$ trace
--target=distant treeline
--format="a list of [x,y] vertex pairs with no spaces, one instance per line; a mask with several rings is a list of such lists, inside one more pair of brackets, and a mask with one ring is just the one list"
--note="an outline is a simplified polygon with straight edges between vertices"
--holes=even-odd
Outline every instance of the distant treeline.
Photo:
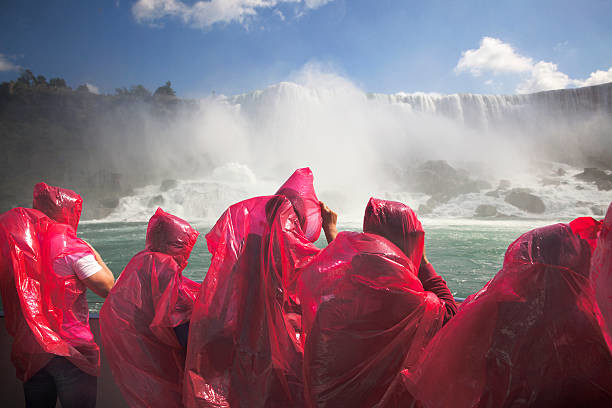
[[119,198],[129,193],[136,187],[158,182],[166,178],[180,177],[183,173],[207,162],[205,157],[191,153],[187,146],[177,154],[176,127],[185,116],[197,114],[199,105],[194,101],[177,98],[169,80],[152,93],[142,85],[119,88],[112,94],[93,94],[87,84],[80,85],[75,89],[70,88],[63,78],[47,78],[24,69],[17,79],[0,84],[0,185],[0,213],[16,206],[30,206],[33,184],[42,181],[77,190],[85,199],[84,218],[101,218],[118,205]]
[[[45,90],[65,92],[92,93],[89,84],[81,84],[74,90],[66,83],[65,79],[57,77],[47,80],[45,76],[41,75],[35,75],[30,69],[24,69],[16,80],[0,83],[0,95],[13,95],[22,92],[30,92],[34,90]],[[147,88],[140,84],[129,87],[116,88],[113,96],[126,97],[131,97],[144,99],[149,98],[175,98],[176,94],[169,80],[165,84],[159,87],[152,94]]]

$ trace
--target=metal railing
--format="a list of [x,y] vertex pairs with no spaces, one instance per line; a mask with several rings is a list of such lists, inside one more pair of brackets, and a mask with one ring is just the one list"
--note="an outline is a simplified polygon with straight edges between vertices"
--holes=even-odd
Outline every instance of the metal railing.
[[[92,312],[90,311],[89,315],[90,319],[99,319],[99,312],[95,311],[96,312]],[[465,301],[465,298],[459,297],[455,297],[455,301],[458,303],[463,303],[461,302]],[[4,311],[2,310],[0,310],[0,317],[4,317]],[[92,304],[102,304],[102,302],[92,302]]]

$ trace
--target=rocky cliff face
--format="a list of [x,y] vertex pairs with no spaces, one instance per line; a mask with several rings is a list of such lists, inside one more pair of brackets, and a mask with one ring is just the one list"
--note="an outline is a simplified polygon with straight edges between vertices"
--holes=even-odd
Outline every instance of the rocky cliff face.
[[[179,108],[187,103],[174,100],[143,100],[76,92],[68,90],[46,90],[24,89],[18,92],[0,94],[0,209],[0,213],[17,206],[31,206],[33,185],[41,181],[73,189],[84,197],[83,219],[93,219],[105,217],[117,206],[120,197],[132,192],[133,187],[158,181],[164,176],[157,171],[148,154],[146,145],[147,127],[138,120],[146,111],[146,117],[156,117],[163,121],[175,116]],[[130,168],[141,168],[139,172],[131,172]]]
[[[0,89],[0,212],[16,206],[30,206],[33,184],[42,181],[74,189],[85,198],[84,219],[104,217],[116,207],[120,198],[132,192],[135,187],[159,183],[167,179],[190,180],[209,173],[215,167],[235,161],[248,165],[262,161],[256,152],[279,151],[274,157],[266,157],[272,169],[285,160],[294,167],[331,161],[326,157],[316,158],[326,147],[310,149],[309,144],[325,144],[327,137],[337,137],[338,151],[356,144],[358,149],[332,152],[337,156],[345,155],[342,166],[367,167],[368,173],[376,173],[377,161],[365,164],[358,160],[377,155],[401,175],[400,187],[405,191],[422,193],[430,197],[424,209],[432,211],[462,195],[484,193],[493,188],[485,181],[433,158],[453,160],[438,154],[440,141],[421,140],[421,150],[414,152],[420,163],[404,159],[389,163],[388,157],[399,151],[398,157],[410,157],[411,141],[424,114],[430,122],[448,121],[453,125],[444,127],[449,133],[461,128],[456,139],[474,129],[482,137],[475,139],[484,143],[491,138],[499,138],[530,153],[536,158],[596,169],[587,171],[581,180],[595,184],[600,191],[609,191],[612,186],[608,170],[612,170],[612,83],[592,87],[545,92],[529,95],[444,95],[422,94],[367,95],[357,89],[312,89],[294,83],[280,83],[262,90],[231,97],[216,97],[203,102],[161,98],[97,95],[64,90],[26,89],[16,92]],[[311,154],[282,157],[284,151],[295,151],[300,145]],[[477,161],[487,153],[487,147],[474,146]],[[379,134],[385,120],[396,121],[384,130],[384,138]],[[490,193],[506,198],[505,190],[497,189]],[[352,151],[366,153],[353,161]],[[511,199],[518,205],[531,198],[523,194],[522,201]],[[491,214],[493,209],[481,208],[481,214]],[[317,139],[312,137],[317,132],[325,135]],[[468,143],[461,138],[454,146]],[[242,150],[241,160],[233,151]],[[269,147],[274,144],[283,146],[275,150]],[[358,110],[351,102],[359,101]],[[341,115],[352,108],[351,115]],[[371,153],[373,146],[381,150]],[[537,202],[532,209],[540,210]]]

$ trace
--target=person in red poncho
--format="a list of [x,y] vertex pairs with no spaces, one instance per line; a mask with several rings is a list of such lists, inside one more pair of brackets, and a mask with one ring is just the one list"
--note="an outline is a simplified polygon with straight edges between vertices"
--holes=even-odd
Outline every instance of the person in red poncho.
[[33,209],[16,208],[0,215],[0,287],[8,332],[14,338],[11,356],[19,379],[23,381],[26,407],[55,407],[58,396],[63,407],[95,407],[97,378],[99,368],[99,350],[89,326],[89,312],[86,296],[87,287],[104,298],[114,284],[114,277],[96,251],[88,244],[75,235],[82,209],[82,198],[73,191],[40,183],[34,189]]
[[132,258],[121,274],[100,312],[100,323],[104,352],[107,357],[114,377],[126,400],[131,407],[177,407],[181,405],[186,346],[186,336],[193,306],[200,285],[183,276],[182,272],[187,265],[189,256],[200,234],[185,221],[158,209],[149,221],[146,238],[146,248]]
[[[501,271],[482,289],[466,299],[457,315],[437,335],[425,352],[419,370],[404,374],[406,388],[427,408],[441,407],[612,407],[612,356],[600,323],[596,299],[590,280],[591,251],[595,244],[583,228],[585,219],[572,223],[547,226],[525,233],[508,247]],[[591,220],[588,230],[597,231],[597,221]],[[610,287],[601,289],[609,294]]]
[[593,254],[591,265],[591,275],[590,273],[591,284],[594,289],[599,311],[597,315],[610,352],[612,353],[612,231],[612,202],[608,209],[596,242],[596,248]]
[[297,294],[297,281],[300,270],[319,250],[312,244],[320,235],[321,221],[319,203],[314,192],[312,172],[308,169],[298,169],[279,190],[278,195],[252,198],[233,205],[224,213],[206,237],[209,250],[213,258],[195,305],[190,328],[184,385],[184,404],[189,407],[298,407],[303,404],[302,367],[302,348],[299,340],[301,307]]
[[305,268],[300,278],[299,292],[303,313],[302,320],[305,339],[304,354],[304,376],[306,400],[310,407],[369,407],[400,406],[410,398],[398,391],[399,374],[402,369],[412,369],[422,350],[443,324],[456,310],[455,302],[444,282],[429,265],[420,268],[424,245],[424,233],[421,225],[413,211],[402,203],[373,199],[368,203],[364,219],[364,233],[342,232],[336,236],[335,228],[326,226],[328,222],[334,223],[336,217],[326,206],[322,205],[324,224],[330,244]]

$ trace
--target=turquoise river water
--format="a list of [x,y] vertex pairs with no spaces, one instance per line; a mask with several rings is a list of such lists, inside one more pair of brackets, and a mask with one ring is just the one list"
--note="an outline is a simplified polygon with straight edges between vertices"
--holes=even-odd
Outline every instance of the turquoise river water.
[[[455,297],[465,297],[481,288],[501,268],[504,253],[510,243],[523,233],[533,228],[552,223],[551,221],[533,220],[524,220],[486,221],[462,219],[436,220],[424,218],[423,222],[426,232],[426,252],[429,259],[438,271],[446,280]],[[117,277],[132,257],[144,248],[146,229],[146,223],[140,222],[135,223],[115,222],[111,223],[95,222],[90,223],[84,222],[79,226],[79,235],[93,245],[99,252],[111,270]],[[210,229],[210,225],[201,225],[196,222],[194,226],[202,233],[192,253],[184,275],[196,281],[203,280],[210,263],[211,256],[207,250],[204,235]],[[89,291],[88,298],[91,310],[96,312],[101,306],[102,299]],[[358,230],[358,225],[340,225],[339,229]],[[326,243],[322,233],[316,245],[323,248]]]

